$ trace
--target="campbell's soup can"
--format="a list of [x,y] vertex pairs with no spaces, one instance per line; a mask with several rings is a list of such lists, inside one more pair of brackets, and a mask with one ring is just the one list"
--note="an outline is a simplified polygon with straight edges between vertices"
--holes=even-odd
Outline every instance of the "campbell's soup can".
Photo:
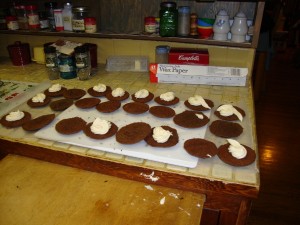
[[208,49],[196,48],[171,48],[169,52],[169,60],[168,60],[170,64],[186,64],[205,65],[209,65],[209,54]]

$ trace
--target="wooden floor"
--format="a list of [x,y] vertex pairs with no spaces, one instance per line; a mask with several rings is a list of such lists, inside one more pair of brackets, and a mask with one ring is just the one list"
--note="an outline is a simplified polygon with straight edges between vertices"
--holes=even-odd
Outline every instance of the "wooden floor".
[[258,143],[260,155],[261,188],[259,197],[253,204],[251,213],[247,225],[300,225],[300,68],[296,69],[295,64],[292,63],[292,56],[295,49],[288,49],[286,52],[276,53],[272,60],[270,69],[266,72],[267,78],[267,82],[266,89],[256,104],[257,129]]

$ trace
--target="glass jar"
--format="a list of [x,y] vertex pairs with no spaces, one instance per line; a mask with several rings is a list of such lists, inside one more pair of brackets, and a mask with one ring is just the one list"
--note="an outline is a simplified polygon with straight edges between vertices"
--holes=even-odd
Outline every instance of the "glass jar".
[[45,11],[41,11],[40,13],[39,11],[39,16],[40,22],[39,20],[40,25],[40,29],[48,29],[49,27],[49,23],[47,15]]
[[72,11],[73,11],[72,26],[73,31],[76,32],[85,32],[84,18],[88,17],[88,8],[86,7],[74,7]]
[[24,5],[16,5],[15,8],[16,13],[19,26],[19,29],[23,30],[27,30],[29,29],[28,27],[28,23],[25,7]]
[[59,65],[60,77],[64,79],[71,79],[76,78],[77,74],[76,75],[75,57],[72,55],[60,54],[59,57]]
[[85,80],[89,79],[91,72],[91,66],[90,55],[88,46],[84,45],[80,46],[79,46],[74,49],[75,54],[75,58],[77,71],[77,76],[79,80]]
[[46,46],[45,48],[44,46],[45,60],[45,64],[47,69],[48,77],[51,80],[59,79],[60,72],[58,66],[58,60],[56,50],[57,49],[53,46]]
[[96,22],[96,18],[94,17],[86,17],[85,19],[84,17],[85,32],[88,33],[95,33],[97,30]]
[[35,5],[28,5],[24,8],[26,9],[26,13],[28,20],[28,28],[31,30],[36,30],[40,28],[39,17],[37,10],[37,6]]
[[190,7],[188,6],[182,6],[178,8],[178,36],[188,36],[190,32]]
[[172,37],[177,36],[178,18],[178,13],[177,6],[175,2],[162,2],[160,5],[161,8],[159,13],[160,15],[160,36],[167,37]]
[[55,2],[46,2],[45,4],[45,8],[46,10],[49,23],[49,28],[51,31],[55,31],[55,24],[54,13],[54,9],[58,8],[57,7],[57,3]]
[[152,34],[156,32],[156,22],[155,17],[145,17],[144,21],[145,31],[148,34]]
[[17,17],[15,16],[7,16],[6,19],[7,26],[8,30],[17,30],[19,29],[18,20],[17,22]]
[[155,57],[155,63],[162,64],[167,64],[168,62],[169,51],[170,47],[169,46],[165,46],[161,45],[160,46],[156,46]]

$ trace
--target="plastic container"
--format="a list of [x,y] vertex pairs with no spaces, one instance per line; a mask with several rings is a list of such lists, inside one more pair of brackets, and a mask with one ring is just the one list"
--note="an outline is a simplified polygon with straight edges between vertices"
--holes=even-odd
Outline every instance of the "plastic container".
[[147,72],[148,70],[148,57],[144,56],[112,56],[107,58],[106,69],[108,71],[123,71],[142,72]]
[[69,2],[68,2],[64,4],[64,7],[62,12],[63,22],[64,30],[67,31],[72,31],[72,19],[73,15],[72,10],[72,4]]
[[161,8],[159,13],[160,15],[160,36],[167,37],[172,37],[177,36],[178,20],[178,13],[177,6],[175,2],[162,2],[160,5]]
[[155,63],[162,64],[167,64],[168,62],[169,55],[169,51],[170,47],[168,46],[156,46],[155,55]]
[[178,8],[178,36],[189,36],[190,32],[190,7],[188,6],[182,6]]
[[48,77],[50,80],[54,80],[59,79],[60,75],[60,73],[58,65],[58,59],[56,51],[56,48],[53,46],[46,46],[45,48],[44,46],[45,59],[45,63],[47,70]]
[[62,31],[64,30],[63,17],[62,13],[62,9],[54,9],[53,12],[54,12],[55,26],[55,30],[58,31]]
[[24,8],[26,9],[26,13],[28,20],[28,28],[31,30],[36,30],[40,29],[39,16],[37,10],[37,6],[35,5],[28,5]]
[[76,7],[72,9],[73,14],[72,23],[72,28],[74,32],[85,32],[84,18],[88,17],[88,8],[83,6],[84,7]]

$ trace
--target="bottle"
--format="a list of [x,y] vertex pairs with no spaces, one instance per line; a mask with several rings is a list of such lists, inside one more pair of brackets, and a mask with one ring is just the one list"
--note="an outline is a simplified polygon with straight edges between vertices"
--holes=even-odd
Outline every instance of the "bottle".
[[39,21],[40,25],[40,29],[45,30],[43,29],[48,29],[49,27],[49,23],[47,15],[45,11],[40,11],[39,14],[39,19],[40,19]]
[[64,4],[64,7],[62,12],[63,22],[64,30],[67,31],[72,31],[72,16],[73,18],[72,9],[72,4],[69,2],[68,2]]
[[190,7],[188,6],[182,6],[178,8],[178,36],[188,36],[190,32]]
[[54,13],[54,9],[57,8],[57,3],[55,2],[46,2],[45,4],[45,8],[46,10],[49,23],[49,28],[51,31],[55,31],[55,24]]
[[160,36],[165,37],[172,37],[177,36],[178,18],[178,13],[177,6],[175,2],[162,2],[160,5],[161,9],[160,10]]
[[196,13],[192,13],[190,16],[190,36],[196,36],[198,35],[198,31],[197,28],[198,27],[197,23],[198,17]]
[[167,64],[168,62],[169,51],[170,47],[169,46],[165,46],[161,45],[160,46],[156,46],[155,57],[155,63],[160,64]]
[[84,18],[88,17],[88,8],[86,7],[76,7],[72,9],[73,14],[72,23],[72,28],[74,32],[85,32]]
[[37,6],[35,5],[28,5],[24,8],[26,9],[26,13],[28,20],[28,28],[31,30],[36,30],[40,29],[39,16],[37,10]]
[[83,46],[79,46],[74,49],[75,54],[75,58],[77,71],[77,76],[79,80],[85,80],[89,79],[91,72],[91,66],[90,55],[89,50],[87,45],[81,45]]
[[58,66],[58,60],[56,50],[57,49],[53,46],[46,46],[44,47],[45,59],[45,64],[47,69],[48,77],[51,80],[59,79],[60,74]]
[[64,29],[63,20],[62,13],[62,9],[56,9],[52,10],[54,11],[55,27],[55,30],[58,31],[63,31]]

